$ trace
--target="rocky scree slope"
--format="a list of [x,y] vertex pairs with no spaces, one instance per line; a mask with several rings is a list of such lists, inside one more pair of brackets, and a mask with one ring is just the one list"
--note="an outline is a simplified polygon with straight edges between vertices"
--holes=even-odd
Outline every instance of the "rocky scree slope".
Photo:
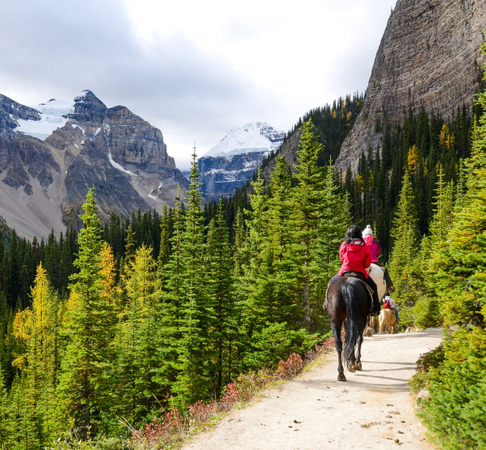
[[123,106],[109,108],[90,91],[84,91],[70,103],[52,100],[36,109],[23,106],[4,96],[0,96],[0,216],[21,235],[29,238],[47,236],[52,229],[57,232],[64,230],[67,225],[75,225],[88,189],[95,186],[100,214],[106,217],[112,212],[125,216],[137,211],[162,210],[165,203],[173,204],[179,183],[184,191],[188,183],[169,155],[161,132]]

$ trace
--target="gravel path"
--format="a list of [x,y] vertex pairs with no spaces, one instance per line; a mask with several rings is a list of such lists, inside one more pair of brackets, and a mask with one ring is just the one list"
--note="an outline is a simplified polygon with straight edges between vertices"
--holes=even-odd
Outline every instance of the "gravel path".
[[243,409],[232,412],[213,429],[195,436],[192,441],[184,446],[183,450],[305,450],[342,449],[390,449],[431,450],[435,448],[425,441],[425,429],[414,415],[414,408],[407,382],[415,372],[415,363],[420,355],[438,346],[442,337],[441,330],[430,329],[423,332],[391,335],[376,335],[370,338],[365,338],[362,349],[363,371],[354,373],[345,371],[348,382],[337,382],[337,356],[335,352],[325,356],[326,362],[292,381],[266,391],[260,401]]

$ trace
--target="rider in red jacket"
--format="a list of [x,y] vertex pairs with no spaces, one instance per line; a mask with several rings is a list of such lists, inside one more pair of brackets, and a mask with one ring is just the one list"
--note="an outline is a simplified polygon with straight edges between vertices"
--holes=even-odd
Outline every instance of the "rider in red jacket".
[[364,277],[364,282],[373,289],[373,307],[372,314],[377,315],[380,311],[380,305],[377,293],[377,287],[375,283],[368,274],[366,270],[370,265],[372,261],[370,249],[365,243],[362,236],[360,228],[356,225],[352,225],[347,229],[345,241],[341,244],[340,251],[340,258],[343,263],[339,272],[339,276],[343,276],[345,272],[360,272]]
[[356,271],[361,273],[366,278],[370,277],[366,270],[370,265],[372,261],[371,253],[369,248],[366,244],[365,246],[362,238],[360,239],[353,239],[348,242],[347,240],[342,243],[340,247],[340,257],[342,264],[338,275],[342,276],[346,271]]

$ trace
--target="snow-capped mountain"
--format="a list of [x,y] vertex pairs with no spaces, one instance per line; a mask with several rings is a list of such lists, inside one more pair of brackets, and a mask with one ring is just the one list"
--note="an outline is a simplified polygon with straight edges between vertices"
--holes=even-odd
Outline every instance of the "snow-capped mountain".
[[264,122],[258,122],[230,130],[221,141],[198,160],[198,166],[203,194],[206,200],[217,199],[221,196],[229,196],[233,194],[236,188],[240,187],[250,178],[261,163],[264,157],[280,146],[283,141],[285,133],[274,128]]
[[70,101],[51,100],[34,108],[22,105],[0,94],[0,216],[21,235],[29,238],[47,236],[52,229],[57,232],[64,230],[67,225],[75,225],[88,189],[95,186],[100,214],[106,217],[112,212],[125,216],[137,211],[162,210],[165,203],[173,204],[179,183],[184,193],[187,182],[169,155],[161,132],[123,106],[108,107],[90,91],[86,90]]
[[246,125],[243,127],[230,130],[226,136],[214,147],[209,150],[203,157],[212,157],[229,156],[257,152],[268,152],[277,149],[283,140],[285,133],[277,130],[265,123],[261,122]]

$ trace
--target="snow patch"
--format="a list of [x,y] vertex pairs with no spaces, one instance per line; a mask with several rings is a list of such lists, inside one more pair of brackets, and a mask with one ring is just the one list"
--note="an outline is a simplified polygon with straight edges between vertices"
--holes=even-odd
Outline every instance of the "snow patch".
[[114,161],[111,154],[111,150],[108,155],[109,161],[113,167],[131,176],[136,176],[138,175],[124,168],[119,164]]
[[39,111],[41,119],[39,120],[29,120],[17,119],[18,126],[15,129],[16,132],[29,135],[37,138],[41,140],[44,140],[52,134],[56,129],[61,128],[67,123],[67,115],[74,113],[74,102],[51,99],[48,102],[32,107],[38,111]]
[[214,147],[209,150],[203,157],[226,157],[234,155],[257,152],[269,152],[277,149],[283,141],[285,133],[277,130],[265,123],[259,122],[239,128],[233,129]]
[[76,124],[71,124],[72,128],[74,129],[79,128],[81,131],[83,136],[86,136],[85,131],[82,127]]

